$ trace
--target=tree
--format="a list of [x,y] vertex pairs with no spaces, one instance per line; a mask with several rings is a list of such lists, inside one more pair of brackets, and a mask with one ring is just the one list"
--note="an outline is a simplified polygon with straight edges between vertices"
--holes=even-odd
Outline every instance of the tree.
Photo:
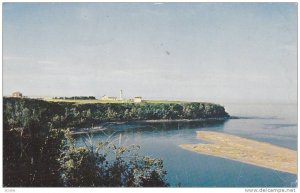
[[67,133],[67,142],[59,160],[61,166],[60,170],[64,185],[70,187],[76,187],[80,186],[87,187],[139,187],[143,186],[160,187],[168,186],[165,177],[166,173],[163,169],[163,164],[162,160],[152,158],[139,155],[138,152],[139,147],[137,146],[123,147],[125,146],[117,147],[109,142],[100,142],[96,145],[96,149],[92,144],[87,144],[83,147],[76,147],[73,138]]

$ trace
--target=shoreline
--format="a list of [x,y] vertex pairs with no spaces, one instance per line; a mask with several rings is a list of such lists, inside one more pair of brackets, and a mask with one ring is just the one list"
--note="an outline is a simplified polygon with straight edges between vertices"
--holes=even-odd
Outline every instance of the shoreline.
[[193,119],[160,119],[154,120],[156,119],[152,120],[133,120],[127,121],[125,122],[134,123],[132,122],[137,123],[163,123],[167,122],[165,123],[178,122],[195,122],[202,121],[219,120],[227,120],[231,118],[229,117],[222,117],[220,118],[209,118]]
[[[103,124],[108,124],[106,123],[118,125],[122,124],[131,123],[171,123],[188,122],[213,121],[213,120],[218,121],[225,121],[231,118],[229,117],[221,117],[223,118],[219,118],[195,119],[167,119],[149,120],[137,120],[121,121],[103,122]],[[104,126],[100,126],[89,128],[68,128],[70,129],[71,135],[77,135],[91,133],[99,132],[108,129],[108,127],[106,127],[103,125]]]
[[248,164],[266,168],[289,173],[297,175],[297,151],[263,142],[259,142],[254,140],[240,137],[234,135],[217,132],[205,131],[197,131],[197,138],[204,140],[209,142],[209,144],[182,144],[178,146],[183,149],[197,153],[237,161]]

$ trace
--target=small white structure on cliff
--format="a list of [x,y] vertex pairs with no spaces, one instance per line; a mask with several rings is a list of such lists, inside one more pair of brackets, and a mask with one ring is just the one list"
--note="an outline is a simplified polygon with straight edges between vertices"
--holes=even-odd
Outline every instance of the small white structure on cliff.
[[142,102],[142,97],[138,96],[139,97],[134,97],[133,101],[136,103],[138,103]]
[[23,97],[22,93],[17,91],[18,92],[13,92],[12,95],[12,97],[18,98],[22,98]]
[[123,100],[123,93],[122,88],[120,91],[119,100]]
[[117,100],[117,97],[110,97],[105,95],[101,97],[101,100],[114,100],[112,101]]

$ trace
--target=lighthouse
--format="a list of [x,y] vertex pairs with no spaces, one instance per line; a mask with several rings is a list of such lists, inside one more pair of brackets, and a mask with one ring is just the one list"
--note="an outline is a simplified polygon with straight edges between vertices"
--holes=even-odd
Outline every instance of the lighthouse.
[[120,93],[119,100],[123,100],[123,92],[121,88]]

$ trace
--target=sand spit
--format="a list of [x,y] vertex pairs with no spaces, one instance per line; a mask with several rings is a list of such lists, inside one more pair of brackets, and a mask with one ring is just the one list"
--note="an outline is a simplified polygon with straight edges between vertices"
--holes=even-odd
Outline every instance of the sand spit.
[[243,138],[236,136],[222,133],[218,132],[202,131],[197,131],[197,137],[212,143],[210,144],[184,144],[180,145],[181,148],[198,153],[203,154],[220,157],[245,163],[263,167],[293,174],[297,174],[297,153],[296,151],[262,142],[257,141]]

